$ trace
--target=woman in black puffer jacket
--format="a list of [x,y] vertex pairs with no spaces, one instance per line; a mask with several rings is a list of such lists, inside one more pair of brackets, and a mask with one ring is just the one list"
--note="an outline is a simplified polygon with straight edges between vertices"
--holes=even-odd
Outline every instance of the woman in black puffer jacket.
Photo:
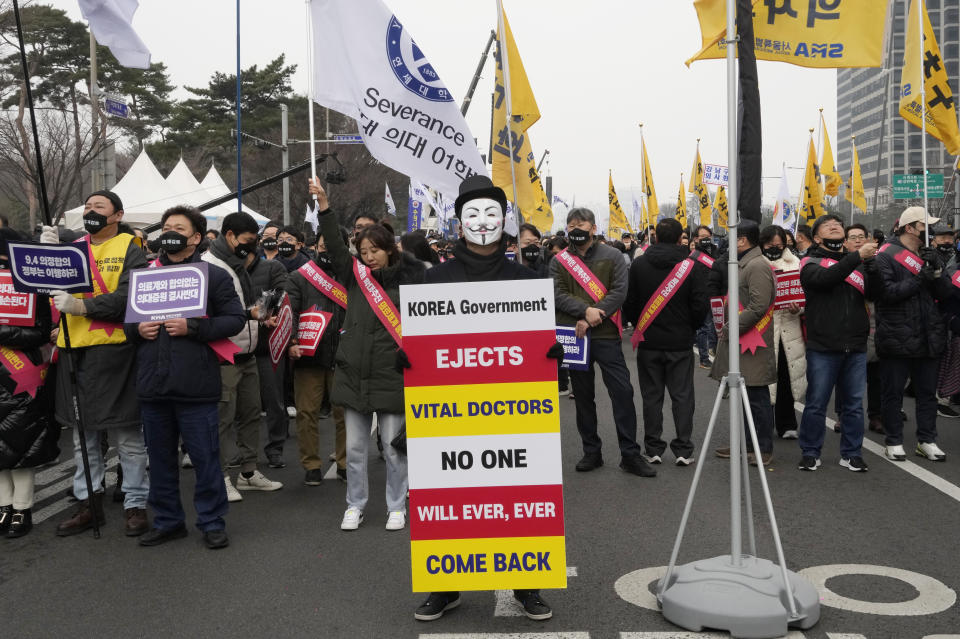
[[[58,442],[60,430],[51,414],[53,403],[53,384],[44,384],[35,390],[36,397],[25,391],[16,392],[17,382],[12,377],[7,366],[14,366],[13,362],[21,361],[27,366],[44,366],[46,362],[40,348],[50,341],[51,317],[49,297],[37,295],[35,299],[34,322],[32,326],[0,325],[0,536],[15,538],[27,534],[32,527],[31,510],[33,504],[35,467],[59,458]],[[0,228],[0,272],[7,272],[8,262],[7,242],[24,239],[10,228]]]

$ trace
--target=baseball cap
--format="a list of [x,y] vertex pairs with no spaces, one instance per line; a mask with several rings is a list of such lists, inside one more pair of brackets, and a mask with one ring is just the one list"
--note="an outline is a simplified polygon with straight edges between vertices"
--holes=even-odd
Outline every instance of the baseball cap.
[[898,224],[901,228],[909,224],[917,222],[923,222],[928,225],[931,226],[940,221],[940,218],[930,216],[928,217],[924,208],[920,206],[912,206],[905,209],[900,216]]

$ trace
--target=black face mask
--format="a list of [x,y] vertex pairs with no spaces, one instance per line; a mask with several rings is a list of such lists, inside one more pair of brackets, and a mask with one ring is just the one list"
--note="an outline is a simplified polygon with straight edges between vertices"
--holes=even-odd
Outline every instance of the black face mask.
[[777,260],[781,258],[783,254],[783,248],[770,247],[765,249],[762,249],[762,253],[768,260],[773,261]]
[[171,230],[162,234],[159,238],[159,247],[168,254],[177,253],[187,248],[189,238],[175,231]]
[[588,242],[590,238],[590,232],[576,227],[568,232],[568,237],[571,243],[577,246],[581,246]]
[[261,243],[262,248],[266,251],[272,251],[277,250],[278,246],[278,241],[274,238],[269,237],[263,239]]
[[107,226],[108,217],[93,211],[89,211],[83,215],[84,226],[88,233],[95,234]]
[[823,238],[822,243],[823,247],[830,251],[835,252],[840,252],[843,250],[844,240],[840,239],[829,239]]
[[953,256],[955,252],[953,245],[941,245],[936,248],[944,260],[944,262],[949,261]]
[[523,259],[528,262],[535,262],[539,258],[540,254],[540,248],[534,245],[533,245],[522,248],[520,252]]
[[701,251],[709,256],[713,256],[716,250],[716,246],[713,242],[708,239],[702,239],[697,242],[697,248]]
[[234,249],[234,253],[237,257],[241,259],[245,259],[251,254],[255,252],[257,247],[255,241],[244,244],[238,244]]
[[287,242],[282,242],[277,245],[277,249],[279,253],[283,257],[288,257],[292,256],[295,252],[295,246]]
[[324,269],[329,269],[332,265],[332,261],[329,256],[325,253],[318,253],[316,257],[316,262]]

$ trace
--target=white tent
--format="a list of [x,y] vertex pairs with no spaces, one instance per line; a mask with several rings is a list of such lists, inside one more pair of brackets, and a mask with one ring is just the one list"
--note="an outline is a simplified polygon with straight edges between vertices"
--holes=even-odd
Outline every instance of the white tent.
[[[195,206],[202,204],[230,191],[221,180],[222,188],[217,193],[213,193],[207,189],[199,182],[181,159],[167,177],[166,182],[173,191],[181,195],[185,202]],[[234,207],[230,206],[230,201],[207,210],[203,212],[208,222],[208,229],[219,229],[225,216],[236,211],[236,199],[233,199]],[[244,206],[244,210],[254,216],[260,229],[270,220]]]
[[[226,184],[216,169],[214,164],[212,164],[206,175],[200,184],[204,188],[214,197],[219,197],[228,194],[231,190]],[[262,228],[270,220],[253,210],[245,204],[242,204],[242,210],[254,217]],[[221,205],[232,212],[237,211],[237,199],[234,198]]]
[[[125,175],[111,190],[119,196],[124,205],[124,222],[134,227],[142,227],[159,221],[163,211],[175,205],[186,203],[168,185],[145,151],[142,151]],[[68,210],[64,215],[64,223],[68,229],[83,229],[82,217],[84,205]]]

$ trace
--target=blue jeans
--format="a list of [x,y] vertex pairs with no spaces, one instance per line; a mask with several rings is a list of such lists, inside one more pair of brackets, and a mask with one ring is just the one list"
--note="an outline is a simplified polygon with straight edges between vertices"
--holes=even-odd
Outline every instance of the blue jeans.
[[194,492],[194,506],[197,513],[197,528],[203,531],[222,530],[226,527],[223,518],[228,509],[228,505],[223,475],[220,468],[218,403],[214,402],[193,404],[172,402],[141,402],[141,416],[150,459],[151,484],[148,501],[154,512],[154,528],[168,530],[184,525],[185,515],[180,498],[178,452],[180,438],[194,466],[196,481]]
[[703,324],[696,332],[696,341],[699,353],[700,363],[710,365],[709,354],[709,349],[716,349],[718,340],[713,321],[712,315],[708,314]]
[[802,455],[819,458],[824,440],[826,411],[830,396],[835,386],[841,394],[840,405],[841,458],[862,457],[861,449],[864,435],[863,398],[866,385],[866,352],[843,353],[807,350],[807,386],[805,406],[798,431],[798,438]]
[[[107,432],[115,435],[119,462],[123,476],[122,490],[125,495],[124,509],[141,509],[146,508],[150,480],[146,469],[147,457],[142,429],[139,427],[111,428]],[[100,493],[106,470],[104,456],[100,442],[101,431],[93,430],[84,430],[90,465],[92,484],[95,493]],[[76,466],[73,482],[74,495],[80,501],[88,498],[78,431],[75,427],[73,431],[74,455]]]

